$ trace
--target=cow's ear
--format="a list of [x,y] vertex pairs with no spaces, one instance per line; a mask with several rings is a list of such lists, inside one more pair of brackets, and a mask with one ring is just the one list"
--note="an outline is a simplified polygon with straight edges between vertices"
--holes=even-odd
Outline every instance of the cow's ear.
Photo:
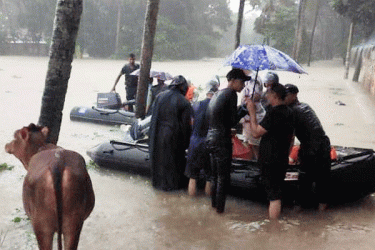
[[49,133],[49,131],[48,127],[43,127],[41,130],[41,132],[45,138],[47,138]]
[[29,140],[30,136],[30,132],[28,128],[27,127],[23,127],[19,132],[20,138],[25,141]]

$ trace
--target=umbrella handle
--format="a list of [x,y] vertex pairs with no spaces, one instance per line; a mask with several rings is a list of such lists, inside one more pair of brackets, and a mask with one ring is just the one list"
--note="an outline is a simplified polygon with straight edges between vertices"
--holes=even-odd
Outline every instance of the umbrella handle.
[[256,72],[256,75],[254,81],[254,85],[252,94],[251,99],[254,99],[255,87],[257,83],[257,79],[259,70],[259,67]]

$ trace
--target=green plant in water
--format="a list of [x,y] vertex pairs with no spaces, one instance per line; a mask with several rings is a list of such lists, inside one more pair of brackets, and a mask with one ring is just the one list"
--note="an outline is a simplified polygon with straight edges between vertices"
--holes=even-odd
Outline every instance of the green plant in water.
[[2,163],[1,165],[0,163],[0,171],[7,170],[11,170],[15,167],[13,166],[11,166],[6,163]]
[[92,160],[91,159],[87,165],[86,163],[86,168],[89,169],[96,169],[98,167],[96,163]]
[[23,220],[19,217],[15,217],[12,221],[16,223],[22,222],[20,221]]

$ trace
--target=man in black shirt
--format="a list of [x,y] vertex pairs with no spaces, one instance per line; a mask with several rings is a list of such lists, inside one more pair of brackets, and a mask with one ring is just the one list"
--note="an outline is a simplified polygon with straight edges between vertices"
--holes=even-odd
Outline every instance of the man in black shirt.
[[258,125],[255,113],[256,111],[254,102],[249,98],[247,101],[247,109],[249,110],[251,131],[254,137],[257,138],[261,137],[259,148],[259,156],[258,163],[260,163],[262,179],[268,198],[270,202],[269,207],[269,218],[272,220],[278,219],[281,212],[281,202],[282,194],[281,189],[285,176],[286,169],[288,165],[288,161],[289,151],[294,132],[293,123],[293,111],[283,103],[286,95],[286,91],[284,86],[280,84],[277,84],[272,86],[266,95],[267,100],[272,106],[263,119]]
[[301,170],[305,172],[305,176],[300,178],[301,183],[299,196],[297,202],[302,203],[299,205],[309,205],[310,201],[308,200],[309,194],[311,198],[312,183],[316,182],[316,191],[319,204],[319,210],[324,210],[327,206],[329,190],[329,182],[331,165],[330,152],[331,148],[330,141],[323,128],[319,119],[313,109],[308,104],[299,102],[297,95],[299,91],[296,85],[290,84],[286,84],[287,95],[284,103],[293,109],[295,120],[295,134],[300,143],[299,158],[301,166]]
[[218,213],[222,213],[224,212],[227,189],[230,183],[230,172],[232,155],[231,129],[235,126],[243,116],[247,114],[247,111],[241,115],[237,112],[237,92],[241,92],[245,85],[245,82],[252,78],[248,76],[240,69],[232,69],[227,75],[228,87],[217,92],[210,101],[207,111],[207,115],[209,123],[209,128],[207,136],[207,143],[211,156],[212,178],[212,191],[211,189],[212,206],[215,207]]
[[[117,84],[122,75],[125,75],[125,85],[126,97],[127,101],[135,99],[136,91],[137,93],[138,76],[134,75],[131,75],[132,72],[140,68],[139,64],[135,64],[135,55],[131,53],[129,56],[129,64],[124,65],[124,66],[121,70],[115,81],[115,83],[111,91],[114,92]],[[133,105],[129,105],[129,111],[133,111]]]

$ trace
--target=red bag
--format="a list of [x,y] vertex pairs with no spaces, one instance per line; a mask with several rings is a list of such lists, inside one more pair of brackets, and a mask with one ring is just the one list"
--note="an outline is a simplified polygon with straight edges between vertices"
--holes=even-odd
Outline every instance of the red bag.
[[[294,145],[291,150],[290,154],[289,155],[289,164],[291,165],[298,164],[298,155],[300,147],[301,146]],[[337,159],[337,154],[336,149],[332,146],[331,145],[330,156],[330,157],[332,161],[336,161]]]
[[232,158],[237,158],[251,160],[253,157],[251,145],[247,146],[245,146],[241,140],[235,135],[232,135],[232,141],[233,147]]

